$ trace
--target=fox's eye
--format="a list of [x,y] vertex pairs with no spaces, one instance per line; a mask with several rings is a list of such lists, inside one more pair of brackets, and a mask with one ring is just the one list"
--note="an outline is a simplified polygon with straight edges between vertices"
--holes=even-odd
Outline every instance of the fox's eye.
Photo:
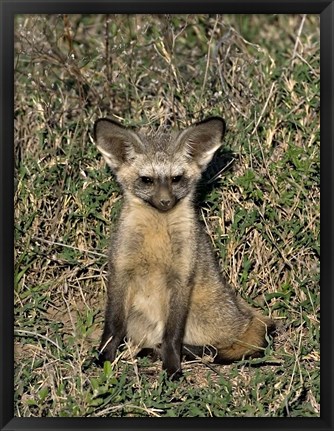
[[172,177],[172,183],[173,183],[175,184],[180,182],[182,178],[182,175],[178,175],[180,176],[176,176]]
[[153,184],[153,179],[149,177],[143,176],[140,177],[140,178],[143,183],[146,184]]

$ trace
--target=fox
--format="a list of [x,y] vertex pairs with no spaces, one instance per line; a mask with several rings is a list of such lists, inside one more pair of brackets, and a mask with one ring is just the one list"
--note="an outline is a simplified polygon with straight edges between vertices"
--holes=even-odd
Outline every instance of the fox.
[[200,179],[217,150],[221,147],[226,128],[225,120],[220,117],[210,117],[204,120],[193,124],[180,131],[152,132],[144,133],[133,128],[128,128],[109,118],[100,118],[95,122],[93,137],[96,145],[121,187],[123,198],[122,207],[115,231],[112,235],[108,261],[109,269],[104,327],[99,349],[98,363],[102,366],[105,361],[114,362],[119,348],[125,338],[143,349],[159,351],[163,368],[170,379],[178,379],[183,375],[181,366],[183,346],[213,346],[216,352],[215,362],[228,363],[245,358],[261,356],[268,343],[267,335],[273,332],[275,325],[273,319],[262,314],[248,304],[228,283],[222,274],[213,248],[198,214],[195,203],[196,189]]

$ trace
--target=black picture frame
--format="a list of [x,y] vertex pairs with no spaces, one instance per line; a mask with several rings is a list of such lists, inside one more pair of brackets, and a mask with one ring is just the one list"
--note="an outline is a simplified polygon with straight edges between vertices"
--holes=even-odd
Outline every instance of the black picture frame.
[[[167,1],[147,0],[100,1],[90,2],[84,0],[36,1],[0,0],[1,25],[1,99],[0,103],[1,127],[0,158],[1,162],[0,241],[0,269],[1,273],[0,288],[1,292],[0,307],[1,330],[0,339],[1,347],[0,372],[0,422],[1,430],[16,430],[41,429],[45,430],[90,429],[136,430],[153,429],[173,430],[178,429],[242,429],[327,430],[333,430],[333,316],[333,228],[333,147],[334,101],[333,76],[334,5],[332,0],[283,0],[279,1],[258,0],[253,2],[245,0],[171,0]],[[321,69],[321,244],[322,248],[321,279],[321,412],[320,418],[213,418],[207,419],[187,418],[146,418],[14,418],[13,365],[14,361],[13,336],[13,276],[14,272],[13,251],[14,247],[13,208],[14,185],[13,140],[14,80],[13,75],[14,53],[14,14],[31,14],[77,13],[222,13],[305,13],[320,14]]]

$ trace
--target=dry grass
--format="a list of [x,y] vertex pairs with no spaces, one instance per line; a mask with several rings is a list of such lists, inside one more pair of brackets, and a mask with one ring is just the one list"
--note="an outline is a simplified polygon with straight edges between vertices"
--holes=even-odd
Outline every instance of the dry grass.
[[[18,416],[319,416],[319,368],[319,17],[294,15],[230,16],[179,15],[173,16],[51,15],[18,17],[16,23],[15,104],[15,149],[16,179],[15,210],[16,242],[15,333],[16,386],[15,408]],[[273,349],[269,347],[263,360],[212,368],[198,359],[185,364],[186,380],[178,385],[164,381],[159,361],[122,357],[111,367],[81,369],[97,347],[102,327],[106,273],[106,254],[109,232],[122,204],[119,190],[92,143],[91,134],[94,119],[112,115],[125,124],[155,127],[166,125],[180,127],[211,115],[221,115],[226,119],[229,130],[221,157],[233,153],[235,161],[206,193],[201,212],[228,279],[249,303],[254,303],[281,323]]]

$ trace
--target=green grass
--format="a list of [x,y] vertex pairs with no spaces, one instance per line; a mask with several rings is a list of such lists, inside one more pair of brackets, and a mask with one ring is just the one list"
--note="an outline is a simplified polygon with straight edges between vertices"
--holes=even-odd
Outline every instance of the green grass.
[[[320,238],[319,203],[320,161],[319,101],[320,71],[319,17],[310,15],[233,15],[111,16],[99,15],[41,16],[25,15],[16,18],[15,95],[15,413],[18,417],[64,416],[235,417],[320,416],[319,277]],[[277,335],[261,360],[242,361],[228,366],[211,366],[207,359],[184,362],[185,378],[179,383],[169,382],[161,371],[161,362],[145,358],[135,358],[130,350],[125,349],[114,364],[106,363],[104,369],[86,365],[86,360],[96,354],[103,323],[108,238],[121,206],[120,190],[90,138],[93,124],[98,117],[114,115],[124,124],[147,128],[167,124],[180,128],[211,115],[223,115],[229,128],[221,155],[231,153],[236,160],[207,191],[201,207],[201,213],[226,277],[242,296],[278,322]]]

